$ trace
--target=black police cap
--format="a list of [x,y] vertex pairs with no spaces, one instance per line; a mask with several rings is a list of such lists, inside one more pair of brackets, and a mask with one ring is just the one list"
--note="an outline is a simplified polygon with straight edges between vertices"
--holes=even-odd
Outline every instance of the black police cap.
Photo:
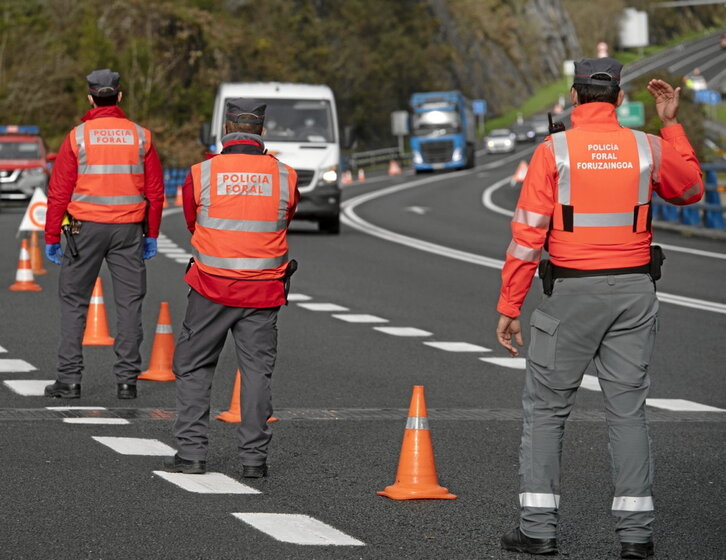
[[[588,84],[602,86],[607,86],[614,84],[619,86],[621,74],[623,66],[618,60],[608,57],[603,58],[583,59],[575,63],[575,73],[573,82],[576,84]],[[608,76],[608,79],[602,78],[594,78],[598,75]]]
[[109,69],[97,69],[85,77],[87,81],[90,94],[96,97],[109,97],[118,94],[120,87],[120,74]]
[[237,123],[260,124],[264,123],[266,104],[260,102],[255,100],[243,98],[227,99],[226,106],[226,120]]

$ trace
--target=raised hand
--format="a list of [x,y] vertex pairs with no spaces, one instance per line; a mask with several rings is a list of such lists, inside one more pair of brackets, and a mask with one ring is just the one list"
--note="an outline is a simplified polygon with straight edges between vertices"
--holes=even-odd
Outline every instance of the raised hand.
[[647,88],[649,92],[655,100],[657,113],[665,127],[677,123],[677,116],[679,105],[680,87],[674,88],[663,80],[653,79],[648,83]]

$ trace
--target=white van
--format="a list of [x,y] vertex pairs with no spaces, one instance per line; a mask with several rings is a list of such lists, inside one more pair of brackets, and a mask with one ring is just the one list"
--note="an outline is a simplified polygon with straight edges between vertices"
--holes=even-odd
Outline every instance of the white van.
[[224,113],[226,101],[232,98],[250,98],[267,104],[263,135],[266,149],[284,163],[294,168],[298,175],[298,186],[301,198],[295,218],[317,222],[321,231],[338,234],[340,230],[340,188],[339,184],[340,154],[339,129],[334,95],[329,86],[292,83],[266,82],[251,82],[247,83],[223,83],[219,87],[214,106],[211,127],[205,123],[202,127],[201,140],[213,154],[222,150],[221,141],[223,135]]

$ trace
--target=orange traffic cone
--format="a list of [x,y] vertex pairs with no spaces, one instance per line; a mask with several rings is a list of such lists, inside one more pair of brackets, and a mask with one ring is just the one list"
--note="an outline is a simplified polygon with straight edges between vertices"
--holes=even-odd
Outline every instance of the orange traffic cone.
[[389,164],[389,168],[388,173],[389,176],[399,175],[403,172],[402,171],[400,166],[396,160],[391,160]]
[[82,343],[83,345],[106,346],[113,345],[114,340],[109,333],[106,317],[101,278],[99,276],[96,281],[89,305],[86,327]]
[[[237,370],[236,375],[235,382],[233,387],[232,396],[228,410],[219,414],[216,418],[218,420],[229,423],[240,423],[242,419],[241,414],[240,398],[241,390],[241,375],[239,370]],[[277,417],[270,417],[267,422],[275,422],[279,420]]]
[[358,175],[357,175],[359,183],[360,182],[364,182],[365,180],[365,173],[363,168],[360,168],[358,171]]
[[43,267],[43,257],[40,248],[37,231],[32,231],[30,241],[30,257],[32,269],[35,276],[47,274],[47,270]]
[[424,396],[424,387],[414,385],[395,483],[376,493],[395,500],[418,499],[456,499],[446,488],[439,487],[435,464]]
[[353,181],[352,174],[350,170],[343,171],[341,183],[343,185],[348,185],[353,183]]
[[163,204],[162,208],[164,209],[168,208],[168,199],[165,193],[163,200]]
[[180,185],[177,189],[175,201],[175,205],[178,206],[183,206],[182,188]]
[[42,289],[34,280],[33,272],[29,252],[27,239],[22,239],[17,271],[16,272],[16,282],[8,288],[12,291],[41,291]]
[[171,381],[175,381],[175,376],[172,370],[172,362],[175,346],[170,315],[168,302],[161,302],[151,354],[149,368],[138,376],[138,380],[146,380],[164,382]]

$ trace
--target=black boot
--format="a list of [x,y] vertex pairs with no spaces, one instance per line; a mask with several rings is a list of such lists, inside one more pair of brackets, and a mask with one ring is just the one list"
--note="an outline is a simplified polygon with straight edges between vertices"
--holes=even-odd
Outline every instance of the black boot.
[[501,539],[502,548],[509,551],[533,554],[557,554],[557,543],[555,538],[543,539],[529,537],[522,533],[519,527],[515,527],[503,535]]
[[654,555],[654,545],[653,541],[648,541],[650,542],[643,543],[621,542],[621,558],[630,559],[645,559]]
[[44,395],[48,397],[58,398],[73,399],[81,398],[81,387],[80,383],[70,384],[63,383],[59,381],[55,381],[54,383],[45,387]]

